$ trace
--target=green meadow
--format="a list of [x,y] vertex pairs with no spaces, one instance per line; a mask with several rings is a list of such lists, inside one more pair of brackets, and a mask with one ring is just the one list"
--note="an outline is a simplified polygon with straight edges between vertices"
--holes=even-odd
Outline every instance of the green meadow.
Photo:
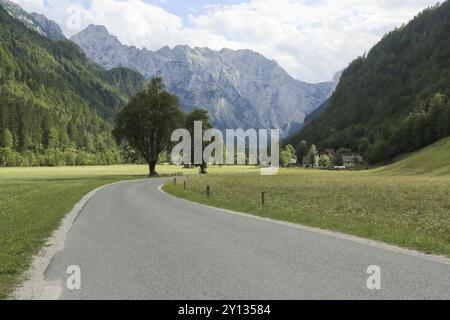
[[[38,253],[47,239],[58,226],[64,216],[85,194],[98,187],[118,181],[145,178],[148,173],[148,167],[144,165],[124,166],[72,167],[37,168],[0,168],[0,299],[4,299],[19,281],[22,274],[30,264],[33,255]],[[177,166],[158,166],[159,174],[170,174],[181,172],[186,175],[198,174],[198,169],[191,169],[187,170]],[[246,167],[213,167],[208,170],[212,173],[232,172],[250,169]]]
[[404,156],[398,159],[392,164],[374,170],[375,173],[394,175],[417,176],[423,175],[424,176],[430,176],[443,177],[450,176],[450,137],[437,142],[434,144],[422,150],[409,155]]
[[[175,186],[171,183],[166,183],[165,190],[172,194],[195,202],[261,216],[345,233],[381,241],[424,252],[450,256],[450,138],[439,142],[428,148],[407,157],[391,165],[367,171],[325,171],[305,169],[285,169],[275,176],[261,176],[256,174],[241,176],[215,176],[204,178],[188,179],[186,190],[181,182]],[[206,186],[212,188],[209,199],[206,195]],[[266,204],[263,207],[261,197],[264,191]]]

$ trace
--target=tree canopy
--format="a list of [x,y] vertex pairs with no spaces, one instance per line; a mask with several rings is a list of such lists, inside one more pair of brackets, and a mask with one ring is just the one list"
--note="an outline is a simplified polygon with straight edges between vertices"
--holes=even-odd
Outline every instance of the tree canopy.
[[[191,163],[195,163],[194,158],[195,154],[194,149],[194,125],[196,121],[202,122],[202,128],[203,134],[207,130],[212,128],[211,120],[207,110],[200,109],[196,109],[186,115],[185,126],[186,124],[186,129],[190,132],[192,140],[191,143],[191,153],[192,159]],[[207,174],[207,164],[203,158],[202,164],[196,166],[199,166],[201,174]],[[205,148],[206,142],[202,141],[202,152]]]
[[167,92],[161,78],[153,78],[145,90],[134,96],[124,109],[119,113],[116,119],[116,126],[113,132],[119,143],[126,141],[129,145],[139,151],[149,165],[149,176],[157,175],[156,169],[156,165],[162,152],[167,150],[172,144],[170,139],[173,131],[183,125],[183,115],[181,111],[177,97]]

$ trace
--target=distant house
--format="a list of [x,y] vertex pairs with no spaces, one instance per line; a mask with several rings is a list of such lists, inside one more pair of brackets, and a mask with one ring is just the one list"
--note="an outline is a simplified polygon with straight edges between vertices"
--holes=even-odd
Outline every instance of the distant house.
[[363,163],[364,160],[362,156],[360,155],[355,154],[353,155],[342,156],[343,164],[344,167],[348,168],[352,168],[357,166]]
[[337,156],[336,155],[336,153],[334,149],[325,149],[324,151],[329,155],[333,157]]
[[304,158],[303,156],[302,163],[303,167],[309,167],[311,165],[310,156],[305,156]]
[[307,156],[303,157],[302,162],[303,167],[311,167],[318,168],[319,156],[316,157],[316,159],[315,163],[311,163],[311,157],[309,153]]
[[336,158],[336,151],[335,153],[334,149],[323,149],[319,151],[319,157],[324,156],[328,156],[332,158],[332,159]]
[[298,157],[295,157],[291,159],[289,163],[290,168],[291,167],[295,167],[296,166],[298,161],[297,158]]

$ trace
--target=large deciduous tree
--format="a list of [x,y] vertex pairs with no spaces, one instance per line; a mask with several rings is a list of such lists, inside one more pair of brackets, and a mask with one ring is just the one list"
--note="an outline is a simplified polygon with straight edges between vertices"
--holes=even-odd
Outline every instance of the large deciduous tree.
[[[212,126],[208,111],[200,109],[197,109],[186,115],[186,128],[190,133],[193,138],[195,135],[194,129],[195,122],[202,122],[202,130],[203,132],[212,128]],[[203,158],[202,164],[195,164],[200,167],[201,174],[207,174],[207,164]],[[191,142],[192,155],[192,159],[191,163],[195,163],[194,158],[194,138]],[[205,142],[203,142],[202,151],[204,150],[205,146]]]
[[173,130],[179,128],[182,123],[183,115],[180,109],[179,102],[177,97],[167,92],[161,78],[154,78],[143,92],[138,93],[118,115],[116,119],[116,126],[113,132],[118,142],[123,142],[125,139],[131,147],[139,151],[149,166],[149,176],[157,176],[156,167],[160,154],[169,148],[171,144],[170,138]]

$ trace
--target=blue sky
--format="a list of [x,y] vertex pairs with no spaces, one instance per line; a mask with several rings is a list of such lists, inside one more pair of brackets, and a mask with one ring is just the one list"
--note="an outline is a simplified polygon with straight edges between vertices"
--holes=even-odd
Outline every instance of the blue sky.
[[[178,0],[144,0],[145,3],[156,5],[161,7],[165,9],[169,12],[181,17],[186,23],[189,23],[188,15],[192,14],[199,14],[204,12],[206,7],[232,5],[242,3],[246,1],[240,0],[186,0],[182,1]],[[81,0],[81,3],[88,9],[92,1],[92,0]],[[311,0],[308,2],[319,2],[316,0]]]
[[207,1],[195,0],[188,0],[184,1],[170,0],[163,1],[153,0],[147,0],[144,2],[155,4],[160,6],[164,8],[168,11],[181,17],[186,20],[189,14],[197,14],[203,12],[205,6],[220,6],[238,4],[245,1],[239,0],[211,0]]
[[346,67],[353,59],[367,51],[388,32],[413,18],[418,13],[427,7],[435,4],[437,0],[205,0],[24,0],[13,0],[29,11],[39,12],[58,23],[69,37],[85,28],[90,24],[103,25],[124,44],[152,50],[157,50],[164,46],[173,47],[180,44],[195,47],[208,47],[215,50],[224,48],[237,49],[251,49],[277,61],[287,72],[297,79],[309,82],[329,81],[336,72]]

